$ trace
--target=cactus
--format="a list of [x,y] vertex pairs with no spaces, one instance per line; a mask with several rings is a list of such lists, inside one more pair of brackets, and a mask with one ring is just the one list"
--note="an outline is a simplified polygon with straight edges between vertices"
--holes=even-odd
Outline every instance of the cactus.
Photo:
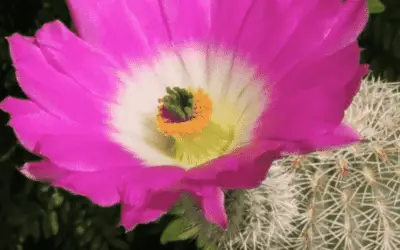
[[205,221],[195,205],[189,199],[184,199],[181,205],[182,232],[192,230],[190,237],[196,237],[198,246],[208,250],[214,249],[229,250],[346,250],[400,250],[400,94],[398,90],[398,83],[384,83],[380,80],[364,80],[360,91],[347,111],[345,117],[346,121],[359,131],[365,139],[361,142],[344,148],[311,154],[304,156],[289,156],[275,163],[271,169],[268,177],[259,188],[252,190],[236,190],[227,192],[226,203],[229,221],[228,229],[223,231]]
[[332,250],[393,250],[400,249],[400,101],[400,94],[396,89],[399,84],[383,83],[379,80],[363,81],[362,87],[346,114],[345,119],[362,134],[365,140],[357,144],[332,151],[315,153],[302,157],[291,157],[291,163],[285,161],[286,167],[291,167],[295,174],[294,184],[298,187],[298,199],[301,216],[296,219],[297,231],[291,235],[289,242],[284,249],[301,250],[305,249]]

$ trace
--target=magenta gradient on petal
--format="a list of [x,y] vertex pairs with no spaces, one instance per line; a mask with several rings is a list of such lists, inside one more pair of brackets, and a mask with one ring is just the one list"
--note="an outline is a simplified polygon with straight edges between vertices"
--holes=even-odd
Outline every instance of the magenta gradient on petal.
[[48,63],[40,48],[20,35],[16,34],[9,38],[10,51],[16,71],[16,77],[22,89],[31,100],[35,102],[48,112],[58,117],[83,124],[88,126],[97,127],[102,126],[106,113],[101,108],[105,105],[69,77],[58,71]]
[[192,193],[194,199],[201,208],[206,219],[209,221],[214,223],[222,228],[226,229],[228,224],[227,217],[225,210],[224,199],[224,193],[222,189],[218,187],[214,186],[204,185],[198,185],[195,183],[186,185],[186,189]]
[[163,215],[168,212],[175,203],[180,197],[180,192],[173,191],[167,192],[160,191],[155,193],[149,193],[143,194],[149,197],[149,200],[143,201],[142,202],[134,205],[127,203],[122,203],[121,220],[121,225],[128,231],[133,229],[136,225],[140,224],[153,222]]
[[86,196],[93,202],[102,206],[111,206],[120,202],[120,188],[119,186],[123,177],[119,171],[118,172],[112,169],[104,171],[87,172],[79,171],[70,171],[64,168],[57,166],[50,161],[44,160],[45,161],[38,162],[26,163],[22,169],[21,172],[30,179],[49,182],[54,186],[63,188],[75,194]]
[[58,21],[45,24],[42,28],[36,35],[36,42],[45,56],[49,64],[50,64],[59,71],[71,77],[86,90],[97,96],[109,101],[114,96],[118,86],[117,82],[119,81],[117,74],[115,73],[118,69],[118,64],[110,57],[105,53],[91,46],[71,32],[65,25]]
[[7,112],[11,115],[10,121],[8,123],[9,126],[13,127],[15,133],[19,141],[24,147],[33,152],[40,153],[36,151],[40,140],[45,135],[63,135],[73,133],[81,134],[89,132],[89,129],[85,132],[83,127],[65,120],[62,120],[55,116],[47,112],[34,102],[27,100],[23,100],[11,97],[7,97],[0,105],[0,109],[1,109]]
[[99,48],[112,56],[117,60],[121,67],[125,67],[127,63],[133,60],[142,60],[147,58],[151,53],[147,38],[142,30],[147,27],[141,27],[137,18],[130,12],[126,0],[67,0],[75,25],[81,37],[95,47]]
[[[201,166],[192,169],[188,171],[187,178],[192,182],[204,185],[217,185],[225,189],[250,189],[259,186],[264,179],[273,161],[279,158],[282,146],[280,142],[268,141],[254,141],[249,145],[245,146],[227,155],[222,156]],[[261,160],[262,164],[259,164]]]
[[[301,154],[343,146],[361,140],[360,136],[343,121],[344,113],[359,89],[361,80],[369,69],[359,63],[360,50],[356,40],[368,19],[366,1],[314,0],[301,1],[289,0],[67,0],[79,37],[58,21],[47,23],[32,38],[16,34],[8,38],[11,55],[19,84],[30,100],[22,100],[9,97],[0,103],[0,108],[11,115],[10,124],[22,145],[32,152],[43,157],[43,161],[26,163],[21,172],[30,179],[47,182],[76,194],[85,196],[93,202],[102,206],[122,205],[121,225],[130,230],[138,224],[152,222],[167,212],[183,193],[191,194],[203,211],[206,219],[224,228],[228,224],[224,206],[224,190],[256,188],[265,178],[273,161],[288,152]],[[114,101],[122,84],[118,74],[131,69],[132,65],[151,65],[165,48],[179,54],[181,48],[194,43],[202,48],[225,49],[227,53],[242,60],[255,68],[257,78],[264,80],[269,93],[268,104],[255,125],[252,140],[247,144],[198,167],[187,170],[174,166],[146,166],[142,160],[122,146],[110,139],[110,101]],[[238,60],[232,60],[232,70]]]

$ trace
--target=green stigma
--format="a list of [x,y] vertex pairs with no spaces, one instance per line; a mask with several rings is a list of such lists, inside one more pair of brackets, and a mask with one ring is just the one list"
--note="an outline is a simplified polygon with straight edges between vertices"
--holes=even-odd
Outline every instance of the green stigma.
[[163,105],[167,111],[174,115],[183,120],[188,120],[192,117],[193,113],[194,105],[194,101],[193,94],[189,91],[185,89],[177,87],[172,88],[168,87],[166,89],[167,95],[162,98]]

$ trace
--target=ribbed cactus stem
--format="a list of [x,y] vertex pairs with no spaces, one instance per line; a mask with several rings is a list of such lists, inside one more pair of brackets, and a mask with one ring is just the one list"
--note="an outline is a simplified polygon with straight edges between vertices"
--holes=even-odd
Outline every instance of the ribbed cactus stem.
[[285,166],[292,169],[295,173],[295,182],[299,189],[299,200],[301,216],[295,222],[298,226],[297,231],[291,235],[290,240],[283,249],[301,250],[305,249],[338,250],[393,250],[400,249],[400,143],[400,95],[397,91],[399,84],[383,83],[378,80],[364,81],[361,90],[346,113],[346,121],[362,134],[366,140],[355,145],[332,151],[311,154],[302,158],[291,157],[285,162]]

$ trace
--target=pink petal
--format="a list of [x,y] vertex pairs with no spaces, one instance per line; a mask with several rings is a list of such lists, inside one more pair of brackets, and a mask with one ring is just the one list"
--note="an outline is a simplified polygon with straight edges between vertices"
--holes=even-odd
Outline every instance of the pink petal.
[[305,15],[314,7],[316,0],[312,0],[299,2],[293,1],[271,0],[266,1],[258,0],[237,0],[233,5],[231,0],[223,0],[219,1],[212,1],[212,21],[211,42],[235,52],[235,56],[247,61],[251,64],[255,65],[260,71],[262,77],[273,77],[274,72],[270,70],[273,59],[278,55]]
[[258,187],[265,178],[268,171],[273,161],[280,157],[280,153],[281,147],[280,143],[271,141],[253,141],[252,143],[230,154],[222,156],[202,166],[191,169],[188,173],[187,179],[190,180],[189,183],[197,183],[203,185],[216,185],[226,189],[248,189]]
[[39,113],[43,111],[39,106],[31,101],[27,100],[18,99],[13,97],[6,97],[0,104],[0,109],[11,114],[12,115],[26,115],[34,113]]
[[183,0],[147,0],[143,1],[127,1],[127,4],[132,12],[136,17],[141,27],[149,42],[154,48],[159,48],[161,44],[165,46],[171,43],[180,45],[192,42],[205,42],[208,37],[211,22],[210,17],[210,6],[212,1],[208,0],[193,0],[189,1]]
[[362,31],[367,23],[369,14],[368,15],[367,1],[358,1],[355,0],[351,1],[342,1],[342,5],[337,17],[337,21],[328,34],[319,48],[315,51],[311,57],[321,55],[328,55],[337,51],[356,41],[359,35]]
[[[242,159],[237,159],[239,165],[237,171],[229,171],[221,172],[218,176],[218,184],[227,189],[250,189],[255,188],[260,186],[265,179],[274,160],[276,160],[280,155],[276,152],[265,152],[257,157],[251,153],[247,156],[244,154],[241,155]],[[229,159],[229,156],[225,157]]]
[[299,19],[299,24],[284,46],[279,53],[264,72],[272,82],[278,82],[288,72],[294,67],[299,64],[303,64],[303,61],[309,58],[319,58],[333,53],[355,42],[362,29],[366,25],[367,17],[365,14],[367,10],[365,0],[363,4],[359,4],[363,1],[344,1],[329,0],[325,1],[318,1],[314,8],[303,18]]
[[212,42],[236,51],[237,56],[242,57],[258,67],[262,76],[266,77],[272,82],[276,82],[297,64],[301,64],[302,60],[309,58],[316,58],[333,53],[354,42],[367,22],[367,10],[365,1],[338,1],[334,0],[320,1],[316,0],[304,1],[293,1],[271,0],[267,1],[255,0],[239,0],[232,4],[230,0],[212,1]]
[[123,190],[122,214],[121,223],[127,230],[130,230],[138,224],[151,222],[157,219],[168,211],[179,198],[181,193],[182,181],[186,170],[176,167],[162,166],[160,167],[156,167],[140,168],[136,170],[131,175],[127,176]]
[[[361,85],[361,79],[368,73],[369,69],[369,65],[365,64],[358,68],[358,69],[353,77],[347,85],[345,89],[347,97],[348,96],[355,96],[359,90]],[[346,109],[350,106],[353,100],[353,97],[346,102],[345,101],[345,105]]]
[[[279,49],[279,45],[285,41],[292,31],[298,21],[298,15],[304,14],[303,9],[309,8],[309,5],[313,5],[315,1],[308,1],[301,5],[294,3],[288,4],[288,1],[280,1],[274,0],[268,1],[246,0],[238,0],[233,3],[229,0],[222,0],[218,1],[211,1],[212,8],[211,19],[212,24],[211,37],[211,43],[221,45],[230,49],[240,51],[242,56],[248,53],[253,53],[255,49],[263,43],[267,42],[266,37],[272,42],[268,46],[273,48],[270,53]],[[270,55],[266,52],[264,60],[269,60]],[[281,18],[286,15],[291,16],[291,18]],[[296,10],[294,13],[291,9]]]
[[[339,12],[344,6],[341,1],[331,0],[324,1],[314,1],[315,3],[314,8],[310,9],[309,13],[303,17],[298,19],[298,24],[294,32],[287,41],[273,61],[271,61],[271,65],[266,73],[270,80],[274,82],[278,81],[283,76],[292,68],[296,65],[300,63],[305,59],[317,48],[318,48],[337,21]],[[296,13],[294,18],[297,16]]]
[[[319,151],[331,149],[345,145],[348,145],[362,140],[362,138],[359,134],[346,124],[342,124],[330,132],[325,134],[318,137],[315,137],[310,140],[311,147],[315,152],[315,149]],[[308,153],[310,152],[305,152]]]
[[107,100],[114,96],[119,80],[117,74],[116,62],[114,62],[103,53],[80,39],[67,28],[60,21],[56,21],[46,24],[36,33],[36,41],[49,63],[55,67],[56,69],[72,78],[86,90]]
[[86,131],[77,125],[67,121],[59,119],[59,118],[46,112],[33,102],[28,100],[22,100],[11,97],[7,97],[0,105],[0,108],[9,113],[11,117],[8,125],[12,127],[20,143],[26,148],[31,151],[35,151],[35,150],[40,139],[45,135],[62,135],[74,133],[82,134],[90,131]]
[[146,37],[135,16],[130,12],[125,0],[68,0],[67,2],[73,19],[80,36],[95,47],[99,48],[110,54],[119,62],[121,66],[128,66],[127,63],[140,61],[140,59],[146,59],[150,52]]
[[129,167],[135,167],[142,164],[131,154],[126,151],[118,145],[112,142],[104,135],[99,133],[95,133],[89,128],[85,128],[52,115],[43,110],[31,101],[7,98],[0,107],[11,114],[11,118],[9,124],[14,130],[19,140],[23,146],[34,153],[47,157],[60,167],[67,169],[81,171],[92,171],[106,168],[126,166]]
[[63,188],[72,193],[88,197],[93,202],[102,206],[111,206],[120,202],[120,194],[119,192],[122,178],[121,169],[116,169],[106,171],[86,172],[81,172],[69,171],[56,165],[50,161],[44,160],[45,161],[38,162],[26,163],[21,171],[24,175],[33,180],[50,182],[53,186]]
[[149,223],[155,221],[163,215],[167,213],[179,198],[181,194],[178,192],[160,192],[158,193],[146,194],[151,197],[145,200],[138,200],[136,204],[132,205],[126,203],[122,203],[121,220],[120,224],[128,231],[132,230],[136,225],[143,223]]
[[114,167],[127,167],[134,168],[143,164],[131,153],[127,151],[119,145],[113,142],[103,134],[92,133],[90,134],[76,134],[44,135],[40,140],[35,151],[35,152],[52,160],[56,164],[61,167],[76,171],[94,171],[104,169],[111,169]]
[[[273,140],[295,141],[323,134],[337,127],[342,121],[347,104],[354,98],[355,91],[348,91],[354,86],[358,86],[362,76],[357,72],[365,67],[359,65],[359,49],[355,43],[330,56],[316,61],[307,61],[297,67],[293,70],[283,79],[274,86],[271,91],[271,102],[260,120],[255,136]],[[356,74],[357,79],[354,78]]]
[[51,66],[47,62],[39,48],[20,35],[15,34],[9,38],[11,55],[16,71],[17,79],[20,85],[29,98],[48,112],[53,114],[63,119],[76,121],[83,124],[92,126],[92,129],[99,128],[106,116],[103,104],[69,77],[57,71]]
[[183,181],[185,174],[185,170],[181,168],[177,167],[167,166],[161,166],[157,167],[143,167],[137,168],[133,171],[128,173],[124,177],[126,181],[124,185],[123,192],[123,197],[124,203],[129,204],[135,206],[140,206],[137,204],[145,202],[152,194],[163,191],[172,191],[170,192],[179,191],[182,189]]
[[228,219],[225,210],[224,197],[224,193],[221,188],[215,186],[201,185],[192,185],[188,184],[187,188],[191,193],[199,204],[201,206],[203,214],[208,221],[214,223],[224,229],[227,229]]

